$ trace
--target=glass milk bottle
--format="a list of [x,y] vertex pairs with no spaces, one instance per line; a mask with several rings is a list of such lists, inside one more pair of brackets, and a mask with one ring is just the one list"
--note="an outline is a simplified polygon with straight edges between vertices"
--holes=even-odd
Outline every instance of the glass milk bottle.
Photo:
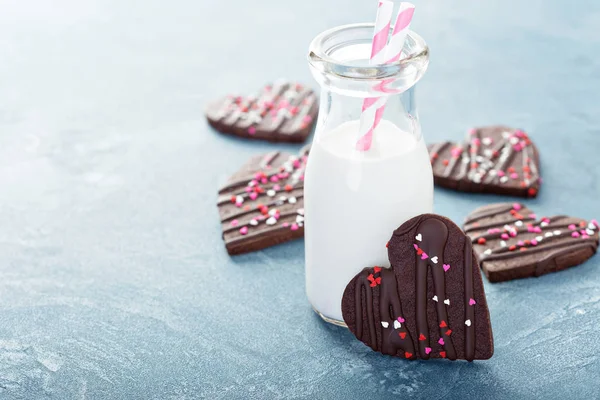
[[[408,219],[419,214],[433,211],[433,177],[428,152],[422,136],[416,106],[414,86],[428,67],[428,48],[422,38],[413,32],[408,34],[400,61],[388,65],[368,66],[374,24],[353,24],[334,28],[319,35],[312,41],[308,58],[312,74],[321,86],[321,101],[317,126],[306,169],[304,190],[305,214],[306,287],[309,301],[316,312],[326,321],[344,326],[341,310],[341,298],[346,285],[363,268],[378,265],[389,266],[386,244],[395,229]],[[381,97],[382,89],[387,101],[383,118],[373,132],[371,146],[366,152],[357,149],[357,143],[364,129],[359,129],[363,102],[366,98]]]

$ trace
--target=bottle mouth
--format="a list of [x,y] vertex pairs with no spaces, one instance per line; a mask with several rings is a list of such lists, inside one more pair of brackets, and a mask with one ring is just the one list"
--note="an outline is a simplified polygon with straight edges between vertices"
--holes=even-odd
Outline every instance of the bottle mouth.
[[[404,44],[400,60],[389,64],[369,65],[369,54],[375,23],[361,23],[340,26],[325,31],[314,38],[309,47],[308,61],[313,68],[323,73],[332,74],[339,78],[346,78],[356,80],[382,79],[396,77],[409,67],[425,70],[428,64],[429,56],[429,48],[421,36],[410,30]],[[361,54],[352,60],[351,54]]]

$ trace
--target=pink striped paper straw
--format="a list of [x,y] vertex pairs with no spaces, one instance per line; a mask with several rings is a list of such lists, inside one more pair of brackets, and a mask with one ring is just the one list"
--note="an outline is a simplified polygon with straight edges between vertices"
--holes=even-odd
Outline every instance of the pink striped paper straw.
[[[412,3],[406,2],[402,2],[400,6],[396,19],[390,42],[385,47],[385,51],[379,50],[379,54],[384,54],[383,62],[374,63],[372,54],[370,61],[372,65],[385,63],[386,64],[397,62],[400,58],[404,43],[406,39],[413,16],[415,7]],[[356,144],[356,149],[362,151],[368,151],[372,144],[373,133],[383,117],[387,97],[380,97],[378,98],[366,98],[363,102],[362,112],[359,127],[360,137]],[[386,81],[377,86],[381,87],[381,91],[385,91],[385,87]],[[372,47],[375,48],[375,34]]]

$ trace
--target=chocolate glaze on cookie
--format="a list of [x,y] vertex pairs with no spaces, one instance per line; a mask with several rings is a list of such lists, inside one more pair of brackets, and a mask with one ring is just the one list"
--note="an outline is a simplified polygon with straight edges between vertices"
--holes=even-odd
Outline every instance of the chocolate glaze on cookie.
[[429,146],[430,157],[433,169],[435,184],[460,191],[491,193],[530,197],[536,197],[541,183],[539,161],[539,155],[536,147],[524,131],[503,126],[493,126],[473,129],[468,132],[466,140],[463,144],[448,142],[439,143]]
[[271,85],[265,85],[257,95],[244,97],[231,95],[210,104],[206,110],[206,116],[210,125],[220,132],[250,139],[262,139],[277,142],[304,142],[310,133],[315,122],[318,111],[318,103],[316,95],[312,89],[305,87],[298,83],[288,82],[280,80]]
[[356,337],[373,349],[389,355],[412,359],[447,358],[451,360],[462,359],[470,360],[491,358],[493,351],[493,342],[490,321],[480,272],[469,240],[456,225],[446,218],[431,214],[426,214],[411,219],[395,231],[388,245],[389,258],[393,268],[372,267],[364,269],[347,285],[342,301],[342,310],[345,322]]
[[538,217],[533,211],[519,203],[501,203],[481,207],[473,211],[466,219],[464,229],[471,239],[477,256],[485,274],[491,282],[497,282],[540,275],[565,269],[582,263],[595,254],[599,244],[598,223],[594,220],[588,222],[580,218],[566,216]]
[[257,250],[304,236],[303,186],[304,172],[308,151],[307,146],[296,156],[276,151],[253,158],[219,190],[218,205],[225,244],[229,254],[239,254]]

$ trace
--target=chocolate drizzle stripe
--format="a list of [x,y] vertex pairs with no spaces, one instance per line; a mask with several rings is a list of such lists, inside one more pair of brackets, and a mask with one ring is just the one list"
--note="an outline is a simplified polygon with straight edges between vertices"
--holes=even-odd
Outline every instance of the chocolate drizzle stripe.
[[[496,146],[493,151],[497,156],[493,158],[490,158],[490,160],[494,160],[498,157],[498,162],[490,168],[498,172],[498,167],[500,164],[502,149],[506,146],[510,146],[510,143],[505,138],[501,138]],[[487,184],[492,183],[499,178],[497,174],[491,176],[488,172],[483,182]]]
[[[261,215],[259,210],[255,207],[248,210],[243,210],[237,213],[231,215],[221,220],[222,223],[227,222],[245,215],[250,214],[255,212],[260,214]],[[272,202],[264,204],[265,206],[269,208],[269,207],[277,205],[277,204],[279,200],[277,200]],[[295,195],[296,199],[299,200],[303,198],[303,193],[301,194]]]
[[[276,82],[271,89],[269,93],[271,95],[267,99],[267,101],[275,101],[279,97],[285,93],[291,86],[291,84],[287,82],[282,83],[280,82]],[[270,120],[272,120],[270,112],[272,110],[268,109],[263,119],[259,122],[257,126],[256,125],[257,130],[264,131],[270,131],[270,129],[265,129],[268,125]]]
[[558,257],[567,254],[571,254],[576,251],[588,248],[594,253],[597,251],[598,245],[598,240],[594,243],[583,243],[573,246],[566,248],[562,251],[552,253],[536,261],[535,276],[539,276],[546,273],[546,265],[549,261],[554,260]]
[[[543,244],[533,247],[528,247],[526,251],[524,252],[517,250],[481,256],[481,263],[485,262],[508,259],[525,256],[549,250],[557,249],[575,244],[576,245],[582,243],[596,243],[597,248],[598,238],[596,233],[595,235],[585,239],[568,237],[564,236],[567,240],[552,243],[548,247]],[[545,238],[545,240],[549,238]]]
[[[233,189],[247,186],[251,180],[255,179],[255,174],[260,171],[255,171],[251,173],[234,181],[232,181],[227,183],[219,190],[219,194],[222,194]],[[267,178],[277,175],[281,172],[279,169],[281,165],[276,166],[270,165],[274,169],[267,174],[266,173]],[[269,163],[272,163],[279,157],[280,153],[278,152],[273,152],[276,153]],[[259,167],[259,169],[263,169],[267,166],[265,164],[264,168],[262,163]]]
[[[223,234],[224,234],[235,231],[239,231],[239,229],[245,226],[251,227],[253,226],[249,223],[250,219],[248,222],[243,224],[239,224],[235,226],[230,226],[223,229]],[[287,218],[291,216],[295,216],[299,215],[304,216],[295,211],[291,211],[293,212],[281,213],[277,223],[281,222]],[[265,222],[260,221],[259,220],[259,224]]]
[[427,340],[419,341],[418,340],[420,356],[424,359],[429,359],[430,355],[426,353],[425,348],[430,346],[429,331],[429,327],[427,319],[427,265],[426,261],[420,259],[419,255],[416,255],[415,271],[416,281],[416,290],[415,294],[416,298],[416,316],[417,334],[424,334]]
[[479,151],[481,147],[481,134],[478,129],[473,137],[479,140],[479,144],[474,146],[473,142],[473,138],[470,139],[469,154],[470,161],[469,166],[469,171],[467,176],[469,180],[474,181],[474,176],[476,172],[476,168],[471,167],[473,163],[479,164],[476,160],[477,156],[479,156]]
[[[239,192],[236,194],[225,194],[218,197],[217,204],[218,206],[232,202],[231,201],[231,196],[240,196],[244,199],[249,199],[249,193],[245,192]],[[301,189],[303,188],[304,184],[303,182],[298,182],[294,185],[292,185],[292,190]],[[290,193],[283,188],[279,189],[281,190],[275,191],[276,195],[283,193]],[[258,193],[257,199],[263,196],[267,196],[266,190],[262,193]],[[273,188],[268,190],[274,190]]]
[[[466,226],[464,230],[465,232],[469,233],[474,231],[491,229],[492,228],[501,228],[505,225],[513,225],[515,221],[514,219],[512,220],[504,220],[497,222],[485,224],[481,224],[476,226]],[[524,223],[534,221],[536,221],[532,218],[524,218],[519,220]],[[499,235],[502,233],[507,233],[502,231]]]
[[[475,244],[481,238],[492,241],[497,239],[501,239],[501,235],[507,232],[503,232],[497,233],[489,233],[473,237],[471,241]],[[542,221],[540,221],[532,226],[537,227],[549,230],[554,230],[562,228],[567,228],[571,223],[557,224],[550,224],[546,226],[542,227],[538,224]],[[521,228],[516,230],[517,235],[522,234],[528,235],[529,234],[536,236],[543,235],[545,231],[539,232],[530,232],[526,229]],[[506,242],[513,241],[510,239],[518,239],[515,237],[510,237]],[[497,224],[493,226],[498,226]]]
[[498,214],[509,212],[514,207],[509,204],[498,204],[491,207],[481,211],[477,211],[473,216],[473,214],[468,216],[465,221],[465,224],[470,224],[472,223],[488,217],[492,217]]
[[474,305],[470,304],[471,299],[474,299],[473,288],[473,268],[472,264],[473,260],[473,253],[471,244],[468,239],[465,240],[464,253],[464,281],[465,289],[464,296],[465,318],[465,323],[467,320],[471,321],[469,326],[465,325],[465,357],[468,361],[472,361],[474,359],[475,351],[475,318]]
[[462,162],[462,151],[461,154],[455,157],[451,154],[450,156],[450,160],[448,165],[444,171],[443,176],[446,177],[450,177],[458,163]]
[[[236,245],[250,241],[257,238],[262,239],[266,233],[267,234],[276,236],[280,233],[290,231],[290,226],[286,227],[274,225],[270,226],[268,230],[254,230],[250,231],[245,235],[240,235],[234,238],[228,239],[225,244],[229,247],[230,246]],[[300,226],[297,231],[294,231],[299,233],[299,236],[303,236],[304,228]]]
[[448,141],[445,142],[437,143],[432,146],[430,150],[430,154],[437,154],[438,157],[434,158],[431,157],[430,159],[433,165],[440,157],[440,153],[444,151],[447,147],[451,145],[452,143]]

